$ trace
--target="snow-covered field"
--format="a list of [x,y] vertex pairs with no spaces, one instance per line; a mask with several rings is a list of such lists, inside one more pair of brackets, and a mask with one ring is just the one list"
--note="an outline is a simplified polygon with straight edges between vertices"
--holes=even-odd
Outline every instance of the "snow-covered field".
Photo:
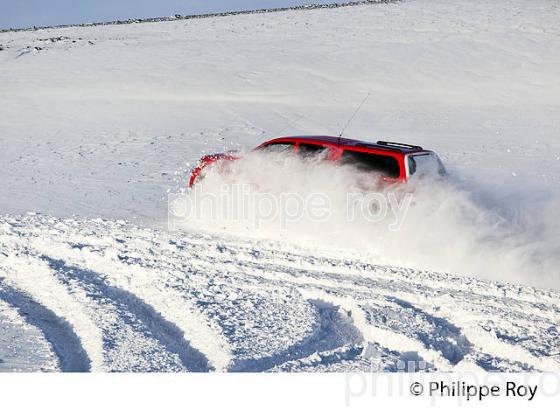
[[[555,1],[410,1],[388,4],[129,25],[57,29],[0,34],[0,281],[0,371],[344,371],[378,369],[396,371],[403,362],[438,370],[560,371],[560,262],[560,77],[560,8]],[[189,171],[202,153],[249,148],[277,134],[337,134],[367,92],[372,95],[346,133],[350,138],[403,140],[437,150],[452,174],[452,184],[421,193],[402,230],[386,236],[334,222],[332,232],[297,229],[268,237],[267,232],[241,232],[226,224],[219,232],[198,225],[167,232],[167,194],[185,189]]]

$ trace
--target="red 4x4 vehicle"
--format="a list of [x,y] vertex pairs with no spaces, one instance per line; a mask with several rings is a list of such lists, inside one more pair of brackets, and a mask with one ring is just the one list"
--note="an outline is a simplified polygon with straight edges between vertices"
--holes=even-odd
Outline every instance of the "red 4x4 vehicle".
[[[378,173],[386,182],[406,182],[411,178],[426,175],[446,175],[442,162],[433,151],[426,150],[419,146],[400,143],[381,141],[374,143],[344,138],[324,136],[306,136],[304,137],[286,137],[274,139],[266,142],[255,148],[256,151],[293,152],[304,157],[320,155],[326,160],[343,165],[352,165],[361,171]],[[193,186],[205,168],[219,161],[236,160],[241,157],[233,153],[224,153],[204,156],[197,167],[193,170],[190,180],[189,187]]]

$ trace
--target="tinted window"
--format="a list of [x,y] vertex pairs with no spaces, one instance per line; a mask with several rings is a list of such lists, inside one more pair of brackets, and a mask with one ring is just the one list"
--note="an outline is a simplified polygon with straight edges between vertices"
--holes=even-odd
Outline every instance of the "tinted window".
[[399,164],[396,158],[389,156],[382,155],[364,152],[350,151],[344,151],[340,160],[343,165],[350,165],[355,166],[358,170],[366,172],[376,172],[381,174],[386,177],[395,178],[399,177],[400,173],[400,169]]
[[299,154],[307,158],[308,157],[319,155],[326,151],[326,147],[321,145],[313,144],[300,143],[299,146],[298,154]]
[[259,149],[266,152],[284,153],[285,152],[293,152],[294,148],[294,143],[290,142],[280,142],[278,143],[271,143]]

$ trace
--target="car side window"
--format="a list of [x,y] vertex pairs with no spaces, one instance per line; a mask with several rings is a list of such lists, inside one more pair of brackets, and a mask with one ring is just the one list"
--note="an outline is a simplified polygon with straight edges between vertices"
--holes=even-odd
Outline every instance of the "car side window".
[[340,163],[343,165],[350,165],[363,172],[375,172],[390,178],[398,178],[400,174],[400,167],[397,159],[391,156],[365,152],[345,150],[340,159]]
[[284,153],[293,152],[294,150],[295,144],[292,142],[279,142],[277,143],[272,143],[260,148],[259,150],[264,152],[277,153]]
[[298,147],[298,154],[303,157],[308,158],[315,157],[324,153],[328,150],[326,146],[316,144],[300,143]]

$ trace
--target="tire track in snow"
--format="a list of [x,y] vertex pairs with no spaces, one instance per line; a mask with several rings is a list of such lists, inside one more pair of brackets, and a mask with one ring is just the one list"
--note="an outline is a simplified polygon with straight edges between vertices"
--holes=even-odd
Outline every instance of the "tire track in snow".
[[[253,287],[266,294],[297,291],[307,300],[319,300],[351,312],[354,325],[365,337],[363,349],[372,344],[400,353],[400,357],[433,361],[439,371],[469,365],[489,370],[514,370],[523,369],[554,370],[558,368],[557,358],[537,354],[554,351],[554,340],[543,340],[541,333],[558,322],[557,292],[520,287],[409,269],[374,265],[359,260],[323,257],[269,248],[265,245],[225,239],[202,234],[171,234],[102,221],[61,221],[48,218],[46,223],[39,217],[30,228],[24,223],[16,226],[16,236],[30,237],[29,242],[44,255],[103,275],[108,284],[132,293],[156,308],[170,322],[185,320],[185,316],[176,311],[178,307],[189,306],[201,323],[184,323],[180,326],[188,340],[195,340],[202,346],[215,335],[217,339],[199,349],[214,363],[220,362],[224,364],[220,369],[226,369],[232,356],[223,329],[216,329],[195,305],[224,296],[223,291],[225,284],[243,297]],[[239,359],[248,369],[252,366],[270,370],[294,363],[314,363],[313,342],[304,347],[303,353],[290,356],[289,347],[262,358]],[[385,327],[367,317],[367,311],[373,308],[376,312],[391,308],[406,313],[404,317],[419,319],[422,325],[407,334],[406,323]],[[360,360],[359,349],[337,347],[332,357],[336,363],[338,352],[351,354],[354,363]],[[251,320],[249,310],[236,319],[234,331],[243,336],[243,320]],[[532,337],[524,344],[514,342],[524,330]],[[207,292],[194,291],[189,281],[195,281],[201,290],[210,284]],[[295,346],[310,340],[292,338],[288,345]],[[424,326],[435,329],[433,335],[420,334]],[[40,238],[45,229],[49,230],[48,241]],[[188,327],[195,332],[194,338],[187,331]],[[274,338],[272,333],[258,338]],[[462,345],[455,350],[453,344]]]
[[404,300],[388,296],[387,300],[392,302],[411,314],[410,329],[419,321],[427,323],[429,326],[418,329],[413,328],[411,332],[415,333],[415,337],[423,342],[425,346],[439,351],[451,364],[455,365],[462,361],[472,350],[472,345],[466,337],[462,334],[461,330],[450,322],[443,318],[437,317]]
[[[130,314],[144,325],[147,335],[156,339],[167,351],[177,355],[185,368],[192,372],[205,372],[209,371],[208,361],[205,356],[191,346],[184,338],[183,332],[175,325],[165,319],[149,305],[130,292],[110,285],[97,273],[66,264],[63,260],[58,260],[43,256],[42,259],[47,262],[60,280],[68,286],[73,282],[79,282],[89,287],[88,293],[93,293],[96,299],[103,299],[104,303],[108,301],[114,305],[124,306],[126,312],[119,312],[123,316]],[[128,321],[133,320],[128,317]]]
[[356,349],[356,345],[361,343],[363,339],[358,329],[355,328],[347,313],[343,311],[339,307],[321,300],[308,300],[316,309],[318,319],[316,329],[314,333],[300,342],[287,348],[287,349],[272,356],[266,357],[259,359],[248,359],[237,362],[230,368],[230,371],[237,372],[260,372],[269,370],[286,362],[302,359],[316,353],[323,352],[340,348],[347,348],[347,355],[346,359],[351,359],[357,356],[361,353],[361,349]]
[[[330,283],[330,288],[355,293],[359,289],[367,289],[371,298],[382,299],[387,295],[396,295],[404,300],[416,296],[415,293],[420,293],[420,299],[446,294],[446,290],[456,298],[469,299],[468,305],[479,304],[483,306],[489,302],[499,306],[495,296],[486,288],[495,288],[495,285],[483,283],[472,288],[460,289],[474,280],[467,278],[458,278],[452,279],[461,285],[459,289],[433,288],[425,286],[421,275],[414,283],[408,276],[402,284],[400,271],[396,272],[395,268],[381,267],[370,273],[376,275],[380,268],[383,272],[389,270],[395,274],[383,274],[381,279],[366,277],[367,272],[357,269],[349,269],[347,262],[342,264],[346,274],[325,273],[322,268],[336,272],[337,264],[329,259],[316,266],[307,262],[302,264],[305,268],[291,266],[295,256],[283,257],[283,252],[275,251],[276,256],[271,259],[263,257],[268,251],[241,248],[224,245],[222,240],[197,241],[197,246],[206,250],[197,252],[203,260],[192,261],[199,269],[230,270],[238,271],[242,274],[257,277],[266,277],[266,274],[284,274],[283,279],[290,277],[289,281],[321,287]],[[481,358],[476,360],[473,365],[491,369],[488,358],[491,362],[518,363],[517,368],[531,368],[535,363],[534,357],[525,353],[503,356],[494,351],[494,357],[483,353],[485,346],[477,344],[473,347]],[[525,296],[521,301],[512,299],[520,309],[527,309],[530,313],[542,311],[532,306],[534,299]],[[457,315],[446,315],[446,321],[453,326]],[[545,311],[540,315],[547,320],[552,313]],[[525,365],[519,363],[520,357],[532,364]],[[482,285],[482,296],[474,292]],[[451,363],[458,361],[451,356]],[[513,352],[509,347],[504,352]],[[538,368],[542,368],[541,360]],[[517,353],[523,353],[517,348]],[[426,300],[421,301],[426,304]]]
[[[243,273],[268,278],[273,280],[286,281],[300,286],[304,285],[322,288],[327,287],[334,291],[340,291],[344,290],[356,294],[357,289],[366,289],[368,293],[376,299],[383,298],[387,295],[397,296],[403,300],[412,298],[421,301],[425,304],[424,298],[443,292],[437,292],[421,284],[421,278],[414,288],[412,283],[402,289],[395,284],[401,278],[397,277],[391,280],[364,277],[363,273],[356,275],[325,273],[319,270],[324,265],[314,266],[308,266],[303,269],[292,268],[284,259],[279,258],[277,264],[265,261],[256,262],[254,257],[242,258],[243,262],[237,264],[250,269],[242,269]],[[467,344],[473,344],[472,348],[477,351],[479,358],[475,360],[475,365],[490,370],[495,369],[495,360],[516,364],[517,368],[535,368],[543,370],[554,370],[559,368],[559,364],[553,359],[537,358],[522,347],[513,345],[481,332],[477,329],[466,328],[463,332],[462,338],[467,338]],[[489,296],[476,294],[472,291],[467,291],[465,295],[456,289],[451,292],[455,297],[468,298],[467,305],[475,306],[479,304],[483,307],[493,301]],[[460,316],[473,317],[473,312],[459,314],[455,308],[443,309],[441,313],[445,312],[445,321],[456,328],[455,323]],[[531,305],[536,302],[526,298],[522,301],[512,300],[521,309],[529,309],[531,318],[535,309]],[[502,346],[498,348],[491,347],[490,352],[484,352],[489,347],[488,342],[493,346]],[[541,315],[546,321],[550,316],[545,313]],[[466,331],[472,336],[473,340],[467,336]],[[460,301],[454,300],[454,307]],[[258,251],[258,256],[262,257],[262,252]],[[479,315],[480,319],[484,317]]]
[[[439,370],[445,370],[460,363],[457,356],[464,358],[473,354],[473,364],[483,370],[489,370],[504,369],[498,364],[501,362],[513,364],[518,369],[538,369],[544,371],[558,371],[558,363],[544,358],[536,357],[521,347],[506,343],[477,327],[456,325],[446,320],[449,316],[452,320],[460,316],[469,317],[469,313],[457,307],[449,306],[440,310],[442,317],[437,318],[431,315],[431,322],[447,323],[462,331],[455,334],[463,347],[458,350],[454,348],[452,344],[444,343],[438,346],[443,349],[435,357],[430,353],[421,356],[434,357],[430,360],[437,364]],[[392,350],[401,351],[399,347],[409,346],[405,349],[420,351],[427,347],[424,342],[428,342],[428,351],[430,351],[430,341],[434,339],[433,335],[427,338],[423,336],[421,342],[415,335],[411,337],[405,336],[395,328],[374,326],[365,323],[362,328],[370,334],[376,333],[380,336],[372,337],[375,342]],[[311,290],[320,289],[337,294],[340,290],[336,283],[324,284],[319,289],[313,280],[309,286]],[[358,298],[360,302],[368,305],[368,295],[360,295],[354,290],[352,298]],[[392,295],[397,295],[401,298],[421,299],[423,297],[396,292]],[[305,280],[297,280],[296,285],[305,287]],[[383,296],[377,295],[374,300],[378,300]],[[408,305],[412,306],[410,302],[400,301]],[[347,308],[351,309],[352,303],[348,303]],[[439,355],[446,360],[441,362]],[[355,309],[362,309],[357,305]]]
[[11,372],[60,372],[60,360],[42,331],[39,328],[28,323],[20,310],[0,298],[0,373]]
[[[402,290],[391,290],[387,295],[387,290],[372,290],[380,283],[376,280],[360,277],[359,284],[347,284],[353,279],[348,277],[337,277],[338,280],[332,279],[333,275],[325,275],[318,271],[307,270],[303,272],[288,269],[281,264],[280,271],[275,271],[273,264],[262,266],[253,264],[254,272],[243,269],[243,273],[271,280],[280,283],[284,281],[300,287],[305,286],[306,288],[327,290],[334,293],[349,291],[357,298],[358,294],[357,289],[369,289],[361,297],[364,304],[372,297],[377,300],[396,295],[406,304],[404,298],[412,297],[413,293],[402,292]],[[490,354],[484,352],[488,344],[480,341],[482,336],[489,342],[488,337],[475,332],[468,333],[476,336],[473,342],[463,331],[461,335],[457,334],[458,339],[464,347],[470,345],[473,350],[479,350],[481,357],[475,360],[474,365],[482,369],[495,370],[495,364],[490,363],[496,360],[515,364],[519,368],[556,369],[555,364],[533,356],[518,346],[510,346],[503,342],[492,339],[492,345],[503,345],[501,349],[492,348]],[[368,332],[377,332],[382,338],[374,338],[376,343],[393,350],[399,350],[399,346],[409,346],[411,350],[426,350],[414,338],[402,338],[403,335],[392,330],[366,325]],[[444,343],[442,347],[446,353],[440,352],[434,356],[433,353],[424,353],[425,356],[433,357],[442,369],[448,369],[459,362],[455,356],[464,357],[468,354],[468,349],[464,351],[453,349],[451,344]],[[456,328],[458,327],[444,318],[437,318],[430,315],[432,322],[442,320]],[[392,343],[391,339],[399,340],[403,343]],[[452,318],[457,315],[446,315]],[[324,277],[318,278],[317,274]],[[447,360],[447,356],[452,360]]]
[[[265,358],[255,361],[247,360],[244,364],[228,370],[237,371],[261,371],[266,370],[289,359],[299,358],[304,357],[319,350],[321,351],[339,347],[333,343],[334,334],[344,326],[338,323],[333,330],[333,321],[325,319],[329,314],[332,315],[331,309],[321,308],[320,313],[321,318],[319,328],[320,334],[324,336],[328,335],[330,343],[316,336],[304,341],[300,344],[276,355],[271,358]],[[82,243],[80,246],[68,246],[68,244],[59,244],[71,250],[71,254],[76,255],[86,253],[90,256],[86,259],[90,262],[100,257],[96,266],[103,266],[106,271],[108,266],[119,265],[124,277],[131,277],[130,269],[135,271],[142,270],[153,272],[152,277],[162,277],[156,274],[157,271],[151,269],[147,270],[136,265],[132,266],[126,262],[130,261],[137,263],[133,258],[121,257],[119,252],[117,256],[118,262],[111,258],[100,256],[101,252],[90,249]],[[51,240],[49,248],[40,248],[43,253],[52,253],[53,249],[58,249],[59,253],[68,261],[77,262],[73,258],[69,258],[69,252],[65,252],[53,245]],[[320,348],[315,348],[314,344],[322,345]],[[353,335],[359,335],[354,330]],[[339,346],[345,346],[343,343]]]
[[[480,326],[462,326],[463,333],[468,339],[481,353],[483,357],[477,360],[480,366],[484,366],[489,370],[494,370],[494,364],[491,363],[491,359],[502,358],[510,362],[519,364],[523,368],[547,372],[560,372],[560,364],[554,358],[540,357],[536,357],[520,345],[515,345],[501,340],[496,336],[495,332],[489,332],[485,330]],[[442,309],[442,314],[446,316],[459,317],[464,316],[465,318],[473,315],[458,306],[447,306]]]
[[[407,291],[411,293],[427,293],[431,294],[446,293],[463,296],[471,302],[482,299],[484,304],[492,304],[492,307],[501,308],[506,304],[510,308],[513,303],[518,311],[547,320],[555,321],[560,313],[558,298],[553,297],[549,291],[512,285],[478,281],[471,278],[440,273],[413,270],[408,268],[398,268],[345,259],[338,259],[334,256],[317,257],[312,255],[303,255],[288,251],[281,258],[273,256],[279,252],[265,249],[257,250],[240,245],[231,255],[235,257],[237,262],[246,263],[256,267],[270,267],[276,271],[297,272],[302,276],[314,276],[319,275],[344,283],[348,283],[353,287],[365,287],[371,289],[381,288],[388,291]],[[507,297],[508,292],[516,297]]]
[[302,288],[298,291],[306,298],[318,298],[324,301],[340,306],[350,312],[354,325],[360,332],[365,343],[369,343],[376,344],[391,351],[400,352],[403,358],[407,361],[413,361],[417,363],[411,369],[408,365],[405,369],[414,371],[426,369],[425,363],[431,363],[440,371],[448,371],[452,369],[453,365],[438,351],[426,348],[422,342],[390,329],[385,329],[374,325],[369,322],[363,308],[351,297],[338,295],[335,291],[328,291],[315,288]]
[[[429,363],[435,364],[438,369],[446,371],[451,370],[453,364],[443,355],[441,351],[432,349],[421,341],[390,329],[376,326],[368,322],[364,310],[354,299],[358,298],[362,304],[372,297],[384,299],[385,295],[379,294],[369,295],[362,291],[356,292],[356,286],[341,285],[340,281],[325,278],[320,271],[313,271],[313,276],[305,276],[300,270],[287,268],[280,261],[279,265],[269,264],[260,265],[256,263],[237,263],[236,266],[241,266],[240,273],[267,281],[275,287],[288,285],[293,287],[307,300],[320,300],[324,303],[339,306],[349,311],[355,326],[361,333],[363,340],[368,344],[377,345],[391,352],[399,352],[406,362],[415,362],[416,364],[405,369],[412,371],[421,370],[431,367]],[[217,260],[205,261],[220,270]],[[343,290],[351,290],[354,294],[350,297]],[[397,363],[393,363],[393,368],[397,369]],[[310,269],[303,272],[309,274]],[[321,278],[315,276],[315,274],[321,275]],[[229,260],[225,265],[230,265]]]
[[[351,288],[346,285],[336,282],[331,279],[300,275],[301,272],[270,264],[262,266],[255,263],[240,269],[240,273],[269,282],[272,286],[293,286],[305,299],[312,300],[317,299],[333,305],[341,306],[351,312],[356,326],[361,332],[366,341],[373,341],[392,350],[401,351],[401,346],[407,346],[412,350],[423,350],[420,343],[405,336],[388,330],[369,325],[361,308],[350,298],[342,292],[347,289],[354,291],[354,298],[358,297],[355,287]],[[383,336],[378,339],[365,337],[365,334],[373,332]],[[205,263],[219,269],[218,261],[205,261]],[[368,295],[359,294],[361,299],[367,298]],[[434,351],[435,355],[429,353],[428,356],[439,357]],[[449,363],[444,359],[444,366],[448,367]],[[319,274],[320,270],[312,272]]]
[[174,325],[182,332],[182,336],[188,344],[206,358],[208,370],[222,371],[228,368],[231,360],[231,355],[229,348],[222,335],[210,326],[206,318],[186,299],[185,295],[179,294],[170,287],[165,285],[165,279],[169,279],[170,273],[166,272],[144,268],[136,264],[128,264],[119,260],[118,255],[112,252],[107,256],[101,255],[97,252],[88,250],[84,247],[80,248],[73,247],[64,242],[56,243],[53,238],[47,243],[40,239],[31,240],[33,248],[45,257],[64,262],[86,270],[90,270],[102,275],[109,285],[117,289],[121,289],[149,306],[166,321]]
[[35,301],[28,295],[21,291],[11,286],[6,284],[0,278],[0,298],[7,303],[16,308],[29,324],[38,328],[44,335],[47,340],[51,345],[58,358],[60,370],[63,372],[87,372],[91,370],[91,363],[89,358],[82,346],[79,338],[74,331],[71,325],[65,320],[57,316],[54,312]]
[[[235,250],[229,249],[238,261],[253,263],[257,260],[259,264],[266,265],[270,264],[277,267],[283,267],[287,271],[297,271],[303,274],[317,272],[317,266],[320,266],[322,275],[331,277],[344,282],[351,282],[353,286],[363,286],[374,285],[393,290],[398,286],[403,290],[414,292],[446,293],[463,294],[468,299],[471,295],[477,298],[483,298],[485,303],[492,303],[493,307],[503,307],[503,304],[495,303],[497,299],[507,298],[507,307],[513,303],[517,306],[518,310],[550,320],[555,321],[560,313],[560,308],[556,292],[543,289],[538,289],[516,285],[481,281],[468,277],[383,265],[374,264],[360,260],[360,255],[356,255],[357,260],[341,257],[331,252],[322,256],[308,255],[302,250],[298,253],[291,249],[281,251],[282,257],[278,258],[279,251],[262,248],[257,250],[249,245],[241,243],[236,246]],[[515,297],[507,297],[508,293]]]
[[[78,303],[65,286],[55,278],[46,263],[30,255],[26,248],[8,248],[4,245],[3,249],[9,252],[8,256],[0,256],[0,278],[4,278],[4,284],[9,286],[28,296],[32,300],[52,313],[56,317],[68,323],[77,337],[90,362],[89,370],[94,372],[106,370],[103,352],[103,338],[100,330],[88,315],[83,306]],[[35,308],[36,313],[45,312]]]

